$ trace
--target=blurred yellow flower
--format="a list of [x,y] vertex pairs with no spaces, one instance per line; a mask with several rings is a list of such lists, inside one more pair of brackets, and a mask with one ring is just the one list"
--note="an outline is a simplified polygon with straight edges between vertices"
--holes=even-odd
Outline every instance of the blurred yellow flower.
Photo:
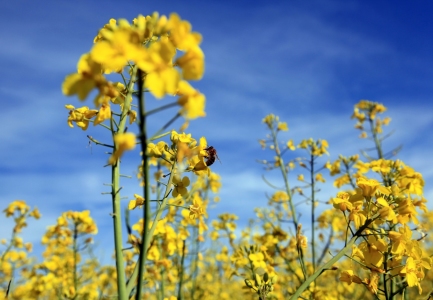
[[180,18],[176,13],[172,13],[169,18],[167,26],[170,28],[170,34],[169,39],[178,50],[186,51],[200,44],[202,38],[200,34],[195,32],[191,32],[192,26],[188,21],[182,20]]
[[189,210],[190,210],[189,217],[191,219],[199,218],[200,216],[204,214],[204,211],[202,207],[198,205],[196,201],[194,199],[193,205],[190,205]]
[[344,270],[346,271],[342,271],[342,272],[339,279],[340,281],[348,283],[349,285],[353,282],[359,284],[363,283],[362,282],[361,278],[354,274],[353,270]]
[[175,65],[179,66],[182,70],[182,75],[183,79],[188,80],[199,80],[203,77],[204,71],[204,55],[201,49],[197,46],[198,47],[193,47],[188,50],[184,55],[180,57],[175,61]]
[[143,205],[144,205],[145,199],[139,195],[138,194],[134,194],[135,199],[129,201],[128,208],[130,210],[132,210]]
[[289,130],[288,126],[286,122],[278,122],[277,126],[277,130],[280,131],[287,131]]
[[135,134],[131,133],[125,133],[123,134],[118,134],[114,137],[114,141],[116,145],[115,149],[117,149],[115,151],[109,159],[109,164],[113,164],[123,155],[124,151],[131,150],[135,148],[136,142],[136,138]]
[[183,80],[179,82],[178,90],[175,94],[179,96],[178,103],[182,108],[180,112],[185,118],[189,120],[197,118],[206,116],[206,113],[204,112],[206,99],[205,96],[196,90],[186,81]]
[[293,141],[291,138],[287,143],[286,145],[288,149],[292,150],[292,151],[296,150],[296,146],[295,146]]
[[62,91],[64,95],[69,96],[76,94],[80,100],[86,99],[91,90],[96,87],[104,84],[106,80],[102,75],[102,68],[100,64],[96,62],[91,58],[90,54],[85,54],[81,56],[77,66],[77,73],[74,73],[67,76],[66,77],[62,85]]

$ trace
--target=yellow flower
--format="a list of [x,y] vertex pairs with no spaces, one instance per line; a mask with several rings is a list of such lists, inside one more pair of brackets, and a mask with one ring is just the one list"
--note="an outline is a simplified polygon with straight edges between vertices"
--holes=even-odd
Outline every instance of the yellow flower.
[[364,178],[365,177],[359,177],[356,182],[357,186],[362,189],[363,195],[363,196],[367,197],[371,197],[375,195],[377,189],[380,185],[380,184],[377,180]]
[[188,144],[181,142],[177,142],[176,147],[176,160],[177,162],[182,164],[183,166],[183,162],[184,158],[190,159],[191,158],[195,155],[196,155],[195,151],[192,150]]
[[204,214],[204,211],[202,207],[197,204],[196,200],[194,200],[193,205],[190,205],[189,210],[190,210],[189,217],[191,219],[199,218],[199,216]]
[[111,118],[111,108],[109,104],[109,103],[105,104],[102,104],[97,116],[94,121],[94,125],[97,125],[103,122],[103,121]]
[[11,202],[5,210],[3,211],[6,215],[6,217],[9,217],[13,215],[15,211],[19,211],[21,215],[22,215],[26,213],[30,210],[30,208],[26,203],[24,200],[17,200],[12,202]]
[[367,285],[367,287],[373,294],[377,294],[378,290],[379,274],[376,272],[372,272],[370,273],[370,277],[369,279],[365,279],[364,281]]
[[[286,147],[287,145],[287,148],[293,151],[297,149],[296,148],[292,139],[288,141]],[[264,146],[263,148],[265,148]]]
[[390,207],[388,203],[383,197],[379,197],[378,199],[377,197],[377,203],[383,206],[378,211],[382,218],[383,218],[388,221],[392,221],[394,224],[398,222],[397,221],[396,215],[392,207]]
[[296,147],[303,149],[307,149],[308,145],[310,144],[310,140],[307,140],[305,139],[301,141],[301,143]]
[[186,21],[180,19],[179,15],[172,13],[168,21],[168,26],[170,29],[170,37],[169,35],[170,40],[177,49],[184,51],[186,51],[191,48],[196,47],[200,43],[202,39],[201,35],[195,32],[191,32],[192,27],[190,23]]
[[134,110],[130,110],[128,113],[129,119],[129,123],[130,125],[136,121],[137,116],[137,112]]
[[62,91],[64,95],[70,96],[76,94],[80,100],[84,100],[88,95],[92,89],[98,86],[103,85],[106,81],[102,74],[102,69],[101,65],[93,60],[89,54],[85,54],[81,56],[77,66],[77,73],[74,73],[67,76],[66,77],[62,85]]
[[404,254],[404,253],[406,249],[406,244],[410,243],[412,235],[412,232],[409,227],[405,224],[405,225],[399,228],[399,232],[394,231],[390,231],[389,233],[389,237],[393,242],[392,246],[391,253],[399,255]]
[[411,199],[407,198],[408,199],[405,199],[399,203],[398,210],[398,214],[397,218],[399,223],[404,224],[408,223],[411,219],[415,225],[419,224],[419,222],[416,216],[418,214],[415,209],[415,207],[412,202]]
[[370,268],[375,267],[380,268],[384,260],[383,254],[387,248],[387,243],[382,239],[369,235],[366,241],[362,242],[359,246],[359,250],[363,253],[364,261],[365,265]]
[[289,198],[288,194],[284,191],[276,191],[271,198],[271,200],[278,203],[286,202],[290,199]]
[[112,19],[109,20],[109,23],[105,24],[99,31],[93,42],[95,43],[101,40],[103,40],[105,35],[107,35],[103,33],[107,31],[112,31],[117,28],[117,20],[116,20],[112,18]]
[[339,280],[343,282],[347,282],[350,286],[352,282],[359,284],[363,283],[362,282],[361,278],[354,274],[353,270],[346,270],[348,271],[343,271],[340,276]]
[[363,161],[358,160],[353,167],[358,169],[358,173],[363,174],[363,173],[367,173],[370,169],[370,163],[366,162],[368,163],[361,162]]
[[365,212],[362,211],[362,207],[363,206],[359,205],[354,207],[353,208],[350,212],[349,216],[349,220],[354,222],[355,228],[357,229],[364,225],[367,218],[365,215]]
[[182,68],[182,75],[185,80],[199,80],[203,77],[204,71],[204,55],[201,49],[197,45],[196,47],[190,48],[184,55],[180,57],[175,61],[175,65]]
[[339,209],[344,212],[345,211],[347,210],[350,211],[353,209],[353,205],[352,204],[349,200],[350,198],[350,194],[346,192],[341,192],[341,191],[337,193],[337,197],[332,199],[332,203],[334,207],[335,208]]
[[266,264],[264,260],[264,255],[262,252],[259,252],[255,253],[250,253],[248,257],[251,262],[255,268],[260,268],[258,267],[266,268]]
[[268,126],[271,130],[273,127],[273,123],[278,121],[279,119],[279,117],[274,115],[275,114],[270,114],[266,116],[264,117],[266,118],[263,118],[262,122],[268,125]]
[[160,251],[159,251],[157,246],[156,245],[152,245],[148,250],[147,255],[147,259],[152,261],[156,261],[159,260],[160,256],[161,256]]
[[122,156],[124,151],[134,149],[136,144],[136,139],[135,134],[131,133],[126,133],[122,134],[119,134],[114,137],[114,141],[116,145],[115,149],[117,149],[115,151],[109,159],[109,164],[113,164]]
[[303,235],[299,235],[297,239],[298,246],[305,249],[306,247],[307,249],[308,243],[308,239],[307,237]]
[[288,126],[286,122],[278,122],[277,127],[277,131],[286,131],[290,130],[288,128]]
[[350,192],[350,197],[349,201],[354,205],[352,206],[362,206],[365,199],[363,195],[363,193],[362,189],[358,188],[355,188],[355,190]]
[[393,162],[390,160],[378,159],[380,160],[371,161],[370,164],[372,171],[377,172],[382,174],[386,174],[390,173],[392,164]]
[[145,59],[147,55],[146,49],[139,44],[134,31],[130,28],[120,28],[112,32],[107,32],[106,37],[107,39],[99,41],[94,45],[90,53],[92,59],[103,66],[105,70],[105,73],[116,72],[122,71],[122,70],[129,60],[135,61]]
[[176,95],[179,95],[178,103],[182,108],[180,112],[185,118],[189,120],[194,119],[199,117],[203,117],[207,114],[204,111],[206,99],[205,96],[196,90],[185,81],[180,81]]
[[422,292],[422,289],[420,284],[419,275],[420,275],[414,259],[415,258],[409,257],[406,262],[406,264],[402,270],[401,270],[400,274],[404,274],[406,277],[407,282],[409,287],[418,286],[419,294],[423,293]]
[[354,118],[358,119],[360,123],[363,123],[364,122],[366,118],[364,113],[359,113],[359,108],[355,106],[354,111],[354,112],[351,117],[351,119],[355,119]]
[[144,42],[150,39],[154,39],[158,36],[166,35],[168,30],[167,26],[167,19],[164,15],[159,18],[159,13],[155,12],[151,15],[146,16],[140,15],[133,19],[133,26],[134,30],[137,34],[140,42]]
[[229,262],[229,260],[230,260],[228,255],[229,253],[228,248],[225,246],[224,245],[220,253],[218,254],[216,254],[215,258],[217,261],[224,262]]
[[180,177],[176,175],[173,178],[173,183],[175,187],[173,190],[172,195],[173,197],[177,197],[178,195],[185,196],[188,194],[187,186],[188,187],[190,183],[190,181],[189,177],[185,176],[180,181]]
[[123,84],[119,82],[115,82],[113,83],[112,84],[112,88],[116,90],[117,94],[117,96],[110,99],[110,101],[114,104],[119,104],[122,108],[125,100],[125,95],[127,94],[127,90],[124,84]]
[[77,125],[79,127],[83,130],[87,129],[91,118],[93,118],[98,112],[98,110],[91,110],[86,106],[84,106],[80,108],[75,109],[75,107],[71,105],[65,105],[66,108],[70,110],[68,120],[68,125],[72,128],[74,127],[73,124],[74,121]]
[[29,216],[34,217],[36,219],[40,219],[41,215],[38,209],[36,208],[31,212],[30,212]]
[[147,146],[147,155],[151,157],[161,157],[165,151],[166,152],[168,149],[168,145],[163,141],[161,141],[156,144],[150,143]]
[[[170,140],[173,142],[171,143],[175,143],[182,142],[180,143],[192,144],[194,147],[196,143],[196,141],[194,138],[193,139],[191,134],[182,133],[182,134],[177,133],[175,130],[172,130]],[[205,146],[203,149],[206,148]]]
[[324,179],[322,174],[321,173],[317,173],[315,177],[315,181],[321,182],[324,183],[325,181],[325,179]]
[[406,166],[404,166],[400,171],[400,173],[402,177],[403,178],[398,181],[399,186],[404,187],[408,190],[410,194],[415,194],[421,196],[423,195],[424,180],[422,176],[419,172],[415,172],[413,168]]
[[426,205],[424,204],[428,202],[427,201],[425,198],[420,198],[422,199],[414,199],[413,201],[413,205],[416,207],[420,207],[418,208],[425,212],[426,214],[428,211],[428,209]]
[[327,162],[325,166],[326,168],[330,170],[330,175],[333,176],[340,173],[340,168],[341,162],[340,160],[336,160],[336,161],[331,164],[332,163]]
[[201,136],[199,145],[193,148],[193,151],[198,154],[188,160],[188,165],[190,166],[186,169],[192,171],[197,175],[205,175],[209,176],[210,174],[210,170],[208,166],[206,165],[205,160],[204,160],[207,155],[207,151],[203,149],[207,148],[207,142],[205,138]]
[[128,206],[129,210],[132,210],[143,205],[144,205],[145,199],[139,195],[138,194],[134,194],[135,199],[131,200],[130,201]]
[[145,83],[145,87],[149,89],[152,94],[157,98],[161,98],[168,94],[172,95],[176,93],[180,77],[179,73],[173,66],[172,59],[175,54],[176,50],[168,40],[164,39],[153,43],[148,49],[148,55],[138,61],[136,65],[147,73]]
[[249,262],[248,258],[245,257],[243,252],[242,249],[238,249],[231,257],[231,261],[235,264],[235,266],[237,269],[242,267],[248,264]]

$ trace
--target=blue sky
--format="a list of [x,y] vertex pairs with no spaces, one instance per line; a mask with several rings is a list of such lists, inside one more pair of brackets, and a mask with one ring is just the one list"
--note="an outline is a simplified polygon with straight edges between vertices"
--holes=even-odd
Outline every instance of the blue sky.
[[[74,72],[79,56],[90,50],[95,33],[111,18],[126,18],[131,20],[139,14],[151,14],[154,10],[167,15],[175,11],[203,35],[202,47],[206,57],[206,72],[203,80],[192,84],[207,96],[206,118],[195,120],[188,129],[196,138],[203,136],[215,147],[222,162],[213,164],[213,170],[222,176],[221,201],[210,215],[226,212],[238,214],[243,224],[253,215],[253,208],[266,205],[265,191],[270,192],[262,180],[263,168],[254,160],[271,158],[271,153],[262,151],[257,141],[268,133],[261,121],[266,114],[274,113],[289,124],[290,131],[280,137],[285,140],[291,138],[298,143],[302,138],[327,139],[330,145],[331,160],[337,158],[338,154],[351,155],[372,144],[357,138],[359,133],[353,129],[354,121],[350,119],[354,104],[363,99],[381,102],[390,109],[387,113],[393,120],[388,128],[396,132],[386,141],[387,151],[404,143],[399,158],[423,174],[426,182],[425,193],[427,199],[433,199],[433,175],[431,153],[433,137],[433,38],[433,4],[426,1],[298,1],[152,1],[99,2],[81,1],[44,1],[43,4],[29,1],[3,2],[0,14],[0,52],[1,74],[0,93],[2,129],[0,133],[0,208],[4,208],[13,200],[22,199],[39,208],[44,218],[32,222],[23,235],[25,240],[34,242],[37,253],[40,238],[48,225],[53,224],[62,211],[90,209],[99,227],[98,242],[110,249],[112,242],[109,196],[100,194],[107,190],[102,184],[110,181],[109,170],[101,168],[106,163],[105,149],[95,146],[87,149],[87,133],[102,141],[101,130],[91,127],[87,132],[67,127],[65,104],[81,105],[77,99],[62,96],[61,83],[67,74]],[[124,182],[124,195],[129,198],[140,190],[134,179]],[[0,215],[0,238],[9,237],[11,225]],[[327,184],[319,195],[324,202],[337,192]],[[124,165],[122,173],[134,175],[136,162]],[[174,114],[174,110],[155,118],[161,122]],[[278,173],[267,176],[278,184]],[[180,121],[172,127],[179,128]],[[106,249],[105,256],[112,254]]]

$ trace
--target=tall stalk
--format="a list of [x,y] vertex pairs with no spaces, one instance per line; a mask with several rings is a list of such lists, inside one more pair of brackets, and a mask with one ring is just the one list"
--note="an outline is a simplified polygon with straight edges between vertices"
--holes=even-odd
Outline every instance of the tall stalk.
[[311,199],[312,203],[311,212],[311,228],[312,232],[311,236],[312,242],[312,261],[313,273],[314,273],[316,265],[315,248],[315,200],[315,188],[314,167],[314,161],[315,157],[312,153],[310,156],[310,167],[311,187]]
[[150,237],[148,233],[150,214],[150,195],[149,186],[150,182],[149,177],[149,164],[147,154],[147,135],[145,106],[145,102],[143,90],[144,81],[143,78],[143,73],[139,68],[137,72],[138,82],[138,96],[139,118],[139,127],[142,156],[143,166],[143,172],[142,176],[144,183],[144,198],[145,200],[143,212],[143,229],[141,241],[142,241],[138,263],[139,267],[138,272],[138,278],[136,298],[137,300],[141,299],[143,286],[142,283],[143,278],[148,246],[150,241]]
[[[116,266],[117,277],[118,295],[118,300],[124,300],[128,299],[126,291],[126,286],[125,269],[122,248],[123,248],[121,207],[120,186],[120,158],[112,166],[112,192],[111,190],[113,211],[112,215],[113,219],[115,248]],[[134,87],[134,81],[136,70],[134,67],[128,87],[128,93],[125,99],[123,108],[117,132],[114,129],[113,118],[111,122],[111,129],[114,142],[115,135],[124,133],[126,129],[126,125],[127,115],[130,109],[132,96]],[[113,150],[114,152],[118,149],[115,142]]]

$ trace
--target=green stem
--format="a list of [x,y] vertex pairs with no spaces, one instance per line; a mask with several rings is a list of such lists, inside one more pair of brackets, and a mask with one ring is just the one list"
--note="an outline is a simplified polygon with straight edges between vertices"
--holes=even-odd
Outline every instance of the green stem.
[[152,141],[163,137],[167,135],[171,134],[171,131],[169,131],[167,132],[162,134],[156,135],[150,138],[149,141]]
[[125,272],[122,249],[122,233],[120,196],[119,190],[120,186],[119,180],[120,174],[120,161],[118,160],[112,167],[112,188],[113,210],[113,214],[112,214],[114,226],[114,236],[115,248],[116,264],[117,278],[118,294],[119,300],[126,300],[126,292],[125,288],[126,284],[125,277]]
[[[165,291],[165,287],[166,277],[167,271],[164,266],[161,266],[160,271],[160,275],[161,277],[160,282],[160,286],[158,296],[158,300],[162,300],[164,299]],[[158,242],[158,250],[160,253],[164,253],[163,252],[162,246],[160,242]]]
[[141,145],[143,165],[143,175],[142,177],[144,181],[144,197],[145,201],[143,213],[143,229],[141,241],[142,241],[138,263],[138,278],[136,298],[138,300],[142,298],[142,294],[143,286],[142,281],[144,277],[145,269],[145,264],[147,255],[147,251],[151,235],[149,236],[148,230],[150,215],[150,194],[149,187],[150,183],[149,170],[149,163],[147,153],[147,135],[145,107],[145,103],[143,89],[144,82],[143,81],[143,72],[139,68],[137,72],[138,80],[138,95],[139,117],[139,125]]
[[280,169],[284,180],[287,196],[288,194],[290,208],[293,220],[295,232],[297,232],[298,223],[296,213],[295,207],[294,206],[291,192],[288,178],[285,165],[283,160],[281,156],[281,152],[278,145],[276,129],[271,129],[271,130],[273,142],[277,156],[279,159],[279,163]]
[[375,128],[373,120],[370,118],[369,117],[369,122],[371,130],[375,144],[378,154],[378,159],[383,158],[383,154],[381,146],[381,142],[380,142],[376,131]]
[[[186,243],[184,239],[182,249],[181,266],[179,274],[178,293],[177,299],[180,300],[184,299],[183,298],[182,288],[183,286],[183,276],[184,278],[183,272],[185,268],[184,264],[185,258],[185,247]],[[192,297],[191,299],[193,299]]]
[[[117,160],[112,166],[112,192],[111,190],[112,197],[114,232],[115,251],[118,293],[118,300],[124,300],[128,299],[126,291],[126,286],[125,269],[122,248],[122,230],[121,207],[121,199],[119,191],[120,189],[120,160]],[[128,94],[125,99],[117,134],[124,133],[127,118],[126,117],[130,108],[134,84],[134,80],[137,69],[133,69],[131,79],[128,86]],[[115,133],[113,126],[113,122],[111,122],[111,127],[114,146],[114,151],[116,151],[117,147],[114,142]]]
[[114,148],[114,146],[112,145],[105,144],[98,141],[91,136],[89,135],[87,135],[88,139],[97,145],[100,145],[111,148]]
[[307,279],[308,276],[306,266],[304,260],[303,252],[301,247],[298,243],[297,247],[298,253],[298,259],[301,266],[302,271],[304,276],[304,279]]
[[312,202],[311,215],[311,219],[312,239],[312,263],[313,271],[314,273],[316,265],[315,250],[315,189],[314,168],[314,156],[315,155],[311,154],[310,161],[310,167],[311,187],[311,196]]
[[148,116],[152,114],[156,113],[165,109],[177,106],[179,105],[177,101],[169,104],[167,104],[152,110],[149,110],[147,113],[146,111],[146,116]]
[[15,236],[17,235],[15,230],[13,230],[12,233],[11,238],[9,244],[5,250],[2,254],[1,259],[0,257],[0,262],[3,262],[5,258],[7,253],[11,250],[14,244]]
[[78,290],[78,283],[77,264],[78,246],[77,247],[78,232],[77,225],[79,224],[74,224],[73,246],[73,261],[74,265],[73,274],[73,281],[75,293],[73,298],[74,300],[77,296]]
[[[161,217],[162,213],[167,206],[168,196],[170,189],[169,187],[172,185],[172,181],[173,177],[172,174],[174,173],[175,165],[176,164],[173,164],[171,170],[169,179],[161,206],[158,209],[152,225],[147,234],[147,236],[152,237],[154,232],[156,228],[157,222]],[[130,294],[135,284],[139,271],[139,264],[137,263],[132,275],[131,276],[129,280],[126,288],[128,295]],[[150,242],[150,238],[149,238],[142,243],[142,249],[148,249]],[[147,202],[146,200],[145,203]]]
[[[191,297],[191,299],[195,299],[196,288],[197,284],[197,278],[198,264],[199,256],[198,258],[199,251],[200,245],[199,247],[198,232],[198,228],[194,226],[194,241],[195,247],[194,254],[194,258],[192,266],[192,270],[191,274],[192,278]],[[203,198],[206,199],[206,197]]]

